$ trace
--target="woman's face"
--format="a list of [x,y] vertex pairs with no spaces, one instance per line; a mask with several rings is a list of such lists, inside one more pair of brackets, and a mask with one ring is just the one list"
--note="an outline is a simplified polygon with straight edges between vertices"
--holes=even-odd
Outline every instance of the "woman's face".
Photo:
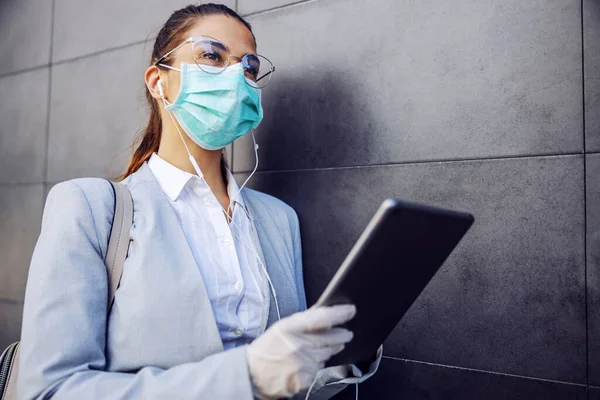
[[[256,53],[256,46],[253,35],[242,23],[231,17],[222,15],[210,15],[212,16],[200,17],[194,27],[186,32],[180,43],[175,43],[173,47],[177,46],[184,40],[194,36],[209,36],[218,40],[228,47],[231,55],[240,57],[250,53]],[[161,68],[160,75],[166,99],[172,102],[175,100],[179,92],[180,84],[180,73],[176,71],[168,70]],[[169,56],[171,66],[179,68],[182,62],[185,63],[194,64],[191,43],[187,43]],[[238,59],[230,58],[229,65],[239,62]]]

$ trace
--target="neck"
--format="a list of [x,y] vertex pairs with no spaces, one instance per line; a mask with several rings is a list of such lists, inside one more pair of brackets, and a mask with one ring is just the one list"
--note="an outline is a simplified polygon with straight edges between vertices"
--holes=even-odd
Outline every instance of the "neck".
[[[227,189],[221,173],[221,166],[222,150],[207,150],[202,148],[193,142],[182,129],[181,132],[188,148],[200,168],[205,180],[217,197],[223,196],[227,196]],[[185,147],[179,134],[173,124],[167,124],[163,123],[162,129],[162,134],[158,154],[161,158],[178,168],[194,175],[198,175],[192,165]]]

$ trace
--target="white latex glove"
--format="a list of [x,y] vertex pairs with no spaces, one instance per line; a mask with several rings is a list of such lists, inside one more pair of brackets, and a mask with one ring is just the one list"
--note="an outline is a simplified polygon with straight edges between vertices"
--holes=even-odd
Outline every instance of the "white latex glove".
[[345,323],[354,317],[357,309],[352,305],[340,305],[328,307],[314,307],[302,312],[298,312],[275,323],[247,347],[247,358],[250,375],[254,383],[258,396],[267,399],[273,399],[292,396],[310,385],[320,369],[324,368],[324,363],[333,355],[339,353],[352,338],[352,332],[343,328],[334,328],[334,326]]

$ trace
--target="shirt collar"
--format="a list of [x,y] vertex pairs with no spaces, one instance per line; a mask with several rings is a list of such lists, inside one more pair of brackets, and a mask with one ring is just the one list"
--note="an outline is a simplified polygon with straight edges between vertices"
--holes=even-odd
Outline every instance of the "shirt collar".
[[[179,196],[186,185],[192,178],[198,178],[196,175],[189,173],[178,168],[163,159],[154,152],[148,161],[148,165],[158,181],[162,189],[171,201],[175,201]],[[227,190],[230,201],[234,198],[240,189],[233,175],[230,170],[226,168],[227,184]],[[246,211],[246,208],[242,193],[241,192],[234,202],[242,206]],[[211,190],[204,184],[201,185],[208,191]]]
[[148,165],[158,181],[162,189],[171,201],[175,201],[179,196],[188,181],[195,176],[174,166],[160,157],[154,152],[148,161]]

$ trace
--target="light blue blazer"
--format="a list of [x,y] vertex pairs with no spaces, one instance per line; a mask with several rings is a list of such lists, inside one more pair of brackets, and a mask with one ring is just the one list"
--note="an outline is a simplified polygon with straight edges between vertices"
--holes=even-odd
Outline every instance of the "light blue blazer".
[[[253,398],[246,358],[246,345],[224,351],[205,286],[174,210],[149,168],[146,164],[124,181],[133,196],[134,219],[130,234],[131,242],[122,277],[107,324],[107,277],[104,264],[113,213],[113,192],[108,181],[94,178],[72,180],[56,185],[48,195],[40,234],[31,262],[25,297],[17,388],[19,399],[200,399],[249,400]],[[302,269],[300,234],[297,215],[292,208],[274,197],[249,189],[242,189],[252,221],[255,245],[268,270],[277,294],[282,317],[306,308]],[[353,366],[343,366],[326,369],[312,391],[311,399],[328,399],[351,383],[363,381],[375,372],[381,357],[381,348],[377,360],[364,372]],[[263,330],[277,320],[274,302],[266,284],[262,293],[272,301],[263,310]],[[304,398],[304,392],[294,398]]]

